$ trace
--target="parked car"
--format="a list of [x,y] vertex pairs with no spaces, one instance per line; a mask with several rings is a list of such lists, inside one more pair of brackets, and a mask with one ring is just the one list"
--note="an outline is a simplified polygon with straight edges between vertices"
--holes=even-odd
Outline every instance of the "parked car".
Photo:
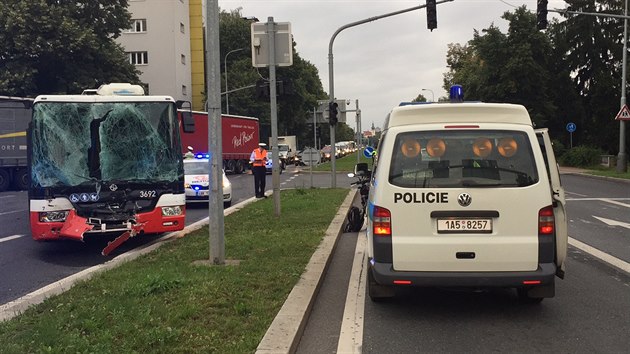
[[[185,187],[186,202],[208,202],[209,196],[209,175],[210,169],[209,160],[206,158],[196,158],[192,159],[184,159]],[[231,206],[232,200],[232,189],[231,184],[223,170],[222,173],[222,182],[224,207],[228,207]]]

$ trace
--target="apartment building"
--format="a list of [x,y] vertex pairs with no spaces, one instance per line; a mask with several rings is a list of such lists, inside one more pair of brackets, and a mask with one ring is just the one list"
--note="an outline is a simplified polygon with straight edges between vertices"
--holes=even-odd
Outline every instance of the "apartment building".
[[129,0],[129,10],[132,15],[133,23],[131,28],[123,33],[117,40],[124,48],[129,57],[130,63],[134,64],[141,73],[140,78],[148,90],[148,94],[157,95],[168,95],[178,100],[192,101],[193,93],[192,81],[191,38],[189,1],[200,2],[199,0]]

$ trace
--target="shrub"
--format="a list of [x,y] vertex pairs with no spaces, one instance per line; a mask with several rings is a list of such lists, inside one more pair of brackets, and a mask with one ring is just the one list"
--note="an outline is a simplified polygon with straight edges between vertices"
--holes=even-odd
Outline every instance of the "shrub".
[[602,149],[592,147],[584,146],[579,146],[572,149],[567,150],[560,158],[561,163],[566,166],[581,167],[589,167],[597,165],[600,163],[601,156],[603,153]]
[[560,157],[564,155],[567,149],[563,143],[560,140],[554,139],[552,140],[552,144],[555,156]]

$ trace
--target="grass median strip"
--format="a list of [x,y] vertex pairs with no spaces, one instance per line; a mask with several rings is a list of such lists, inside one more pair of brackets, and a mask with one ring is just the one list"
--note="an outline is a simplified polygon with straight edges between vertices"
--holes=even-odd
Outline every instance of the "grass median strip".
[[281,217],[275,217],[272,198],[256,202],[225,218],[226,258],[240,260],[239,266],[197,266],[193,262],[209,258],[208,231],[206,227],[165,245],[154,252],[77,285],[64,294],[52,298],[9,321],[0,323],[0,353],[71,352],[197,352],[240,353],[253,352],[301,274],[347,194],[347,189],[298,189],[281,192]]

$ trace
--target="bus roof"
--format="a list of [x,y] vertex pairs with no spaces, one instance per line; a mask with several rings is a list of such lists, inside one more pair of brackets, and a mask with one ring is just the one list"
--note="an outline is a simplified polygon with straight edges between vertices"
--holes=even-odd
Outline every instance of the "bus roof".
[[94,103],[117,102],[168,102],[175,103],[175,100],[169,96],[127,96],[111,95],[107,96],[95,95],[41,95],[36,97],[34,103],[36,104],[42,102],[58,102],[81,103]]

